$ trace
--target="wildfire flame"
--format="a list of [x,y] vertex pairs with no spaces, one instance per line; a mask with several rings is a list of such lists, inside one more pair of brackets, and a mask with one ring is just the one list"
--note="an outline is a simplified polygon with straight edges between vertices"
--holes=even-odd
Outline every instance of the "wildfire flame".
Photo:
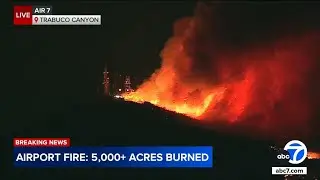
[[307,156],[309,160],[310,159],[320,159],[320,153],[318,152],[308,152]]
[[184,114],[194,118],[200,117],[208,108],[211,103],[215,100],[217,100],[218,96],[224,95],[223,94],[223,90],[218,89],[217,92],[213,92],[206,96],[202,101],[202,103],[197,104],[192,102],[185,99],[184,101],[176,102],[168,100],[164,100],[154,96],[154,100],[151,96],[142,96],[140,95],[144,94],[139,91],[123,95],[123,98],[126,100],[132,101],[140,103],[146,102],[150,102],[150,103],[166,109],[169,110],[174,111],[178,113]]
[[212,33],[204,19],[204,15],[196,12],[195,18],[185,18],[177,22],[174,27],[174,36],[169,39],[161,53],[162,63],[161,68],[157,71],[134,92],[121,94],[125,100],[141,103],[145,102],[201,120],[210,118],[219,119],[224,119],[230,122],[242,120],[253,116],[264,126],[271,122],[275,122],[281,127],[281,119],[289,118],[296,126],[300,126],[299,122],[307,119],[311,109],[308,105],[308,96],[304,91],[306,86],[304,79],[312,64],[316,50],[314,44],[319,36],[309,36],[290,38],[260,46],[249,46],[245,48],[232,49],[211,41],[211,36],[205,36]]

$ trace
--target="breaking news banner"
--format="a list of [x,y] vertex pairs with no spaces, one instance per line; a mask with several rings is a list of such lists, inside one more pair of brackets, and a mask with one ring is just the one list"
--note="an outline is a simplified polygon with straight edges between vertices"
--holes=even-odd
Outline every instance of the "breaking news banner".
[[17,26],[26,25],[24,26],[33,25],[101,25],[101,15],[53,15],[52,12],[52,6],[14,6],[14,20],[13,18],[14,25],[19,25]]
[[74,147],[70,146],[70,138],[14,138],[13,142],[14,148],[14,167],[32,167],[36,168],[53,167],[100,167],[147,168],[211,168],[213,165],[213,148],[210,146],[150,146],[110,147]]

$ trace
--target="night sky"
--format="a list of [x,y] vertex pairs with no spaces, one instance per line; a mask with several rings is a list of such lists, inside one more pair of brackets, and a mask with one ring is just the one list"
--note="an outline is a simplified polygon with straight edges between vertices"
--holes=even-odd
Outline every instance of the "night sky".
[[97,93],[97,87],[102,83],[104,64],[107,64],[110,71],[136,76],[141,79],[145,79],[152,74],[154,70],[160,67],[160,59],[159,54],[166,41],[171,35],[172,26],[174,21],[179,18],[188,15],[192,15],[194,4],[190,3],[108,3],[53,3],[53,14],[102,14],[102,26],[96,27],[92,26],[82,27],[14,27],[14,35],[15,52],[20,52],[14,54],[18,62],[17,65],[22,69],[19,74],[21,83],[17,88],[19,98],[16,99],[22,98],[29,102],[47,99],[55,100],[62,99],[77,100],[93,96]]
[[[119,2],[91,3],[50,3],[53,7],[53,14],[102,14],[102,26],[70,27],[55,26],[31,27],[14,27],[14,61],[16,70],[12,72],[12,77],[18,78],[11,82],[14,95],[10,105],[17,107],[26,107],[33,111],[44,111],[61,107],[61,103],[66,104],[89,99],[97,95],[97,87],[101,84],[104,65],[107,64],[110,71],[131,75],[143,79],[148,78],[160,65],[161,61],[159,55],[165,43],[172,34],[173,23],[180,18],[193,15],[195,3],[173,2],[142,3],[137,1],[130,3]],[[248,3],[216,3],[216,9],[213,20],[218,28],[218,39],[223,44],[240,47],[250,43],[263,42],[268,43],[285,34],[298,34],[311,30],[316,30],[320,27],[319,3]],[[33,5],[41,5],[40,2]]]

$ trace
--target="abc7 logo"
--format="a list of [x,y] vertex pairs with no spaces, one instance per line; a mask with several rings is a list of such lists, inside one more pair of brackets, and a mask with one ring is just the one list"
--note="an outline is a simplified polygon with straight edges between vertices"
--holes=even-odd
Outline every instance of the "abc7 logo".
[[307,155],[307,149],[305,145],[305,144],[300,141],[296,140],[292,140],[285,145],[284,150],[285,150],[289,153],[287,154],[281,154],[277,155],[277,159],[285,159],[289,160],[288,162],[292,164],[299,164],[303,162],[306,159]]
[[279,154],[278,156],[277,154],[277,158],[280,159],[288,159],[289,160],[290,159],[290,155]]

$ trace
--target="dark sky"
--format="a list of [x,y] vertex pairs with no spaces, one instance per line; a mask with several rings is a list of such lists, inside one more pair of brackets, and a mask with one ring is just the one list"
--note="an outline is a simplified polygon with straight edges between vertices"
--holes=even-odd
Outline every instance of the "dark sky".
[[21,82],[15,90],[19,91],[18,96],[29,101],[46,98],[53,99],[69,98],[73,99],[84,98],[94,94],[98,85],[101,81],[104,64],[107,63],[110,70],[147,78],[155,69],[160,67],[160,61],[159,54],[165,42],[171,36],[172,25],[175,20],[186,15],[191,15],[195,6],[191,3],[108,3],[51,3],[54,14],[102,14],[102,26],[96,27],[92,26],[82,27],[14,27],[14,46],[15,52],[20,52],[14,54],[17,63],[16,65],[19,70],[19,78]]
[[[74,66],[78,65],[74,62],[78,57],[79,65],[83,62],[91,62],[87,64],[95,64],[98,62],[106,62],[111,69],[125,73],[141,75],[139,74],[144,74],[148,75],[154,71],[154,68],[159,67],[160,59],[155,59],[159,54],[166,40],[170,37],[173,22],[177,19],[186,15],[191,15],[195,4],[187,3],[108,3],[53,3],[53,14],[102,14],[102,26],[96,27],[45,27],[19,28],[15,29],[17,42],[23,41],[30,44],[29,48],[39,48],[40,54],[46,54],[47,50],[53,48],[62,51],[67,48],[69,52],[53,53],[58,56],[62,54],[74,56],[73,60],[65,61],[61,59],[61,63],[71,64]],[[132,68],[132,66],[136,66],[137,64],[151,68]],[[92,57],[87,60],[84,56]],[[73,52],[69,50],[78,51]]]
[[[155,3],[140,2],[124,3],[97,3],[63,3],[50,3],[53,7],[53,14],[102,14],[102,26],[72,27],[53,26],[33,27],[14,27],[14,61],[16,70],[11,75],[18,79],[11,82],[14,95],[13,105],[22,106],[26,104],[33,109],[38,109],[45,106],[55,108],[62,102],[79,101],[96,95],[97,86],[101,83],[104,64],[108,64],[110,70],[130,74],[137,77],[146,78],[153,73],[155,69],[160,68],[160,59],[159,54],[164,44],[172,34],[173,23],[179,18],[192,15],[195,7],[195,3],[171,2]],[[216,3],[216,8],[213,20],[218,27],[219,40],[223,43],[236,46],[241,46],[249,42],[267,42],[289,33],[298,33],[319,28],[319,4],[313,3],[248,3]],[[40,2],[33,5],[42,5]]]

